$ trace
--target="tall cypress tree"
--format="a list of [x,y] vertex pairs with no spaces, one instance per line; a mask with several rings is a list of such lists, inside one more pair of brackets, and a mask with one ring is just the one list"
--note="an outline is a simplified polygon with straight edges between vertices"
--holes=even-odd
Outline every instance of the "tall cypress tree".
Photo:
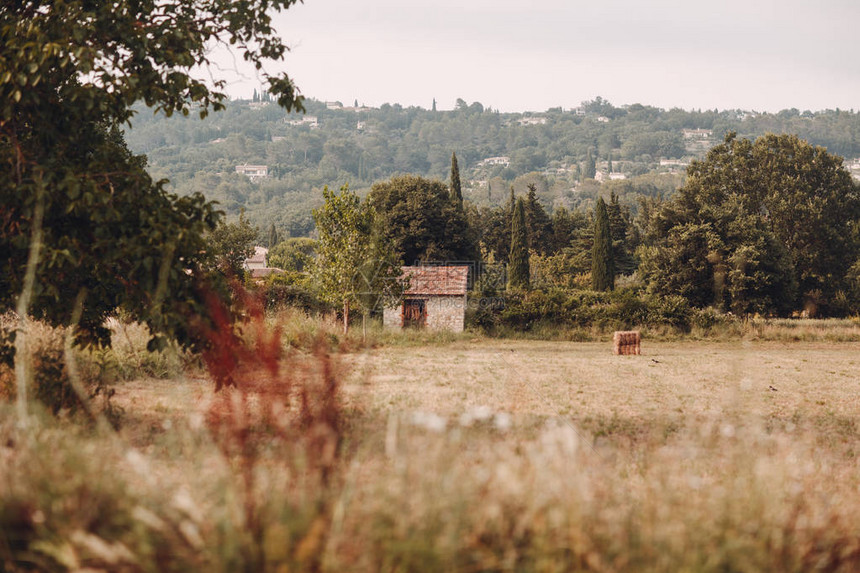
[[268,248],[272,248],[278,244],[279,238],[277,230],[273,222],[268,232]]
[[528,289],[530,281],[528,239],[526,226],[524,201],[521,197],[517,202],[513,212],[511,232],[511,246],[508,269],[508,288],[513,289]]
[[451,166],[450,196],[453,203],[462,208],[463,201],[458,164],[456,154],[452,152]]
[[550,219],[543,207],[538,200],[536,196],[536,186],[531,183],[528,186],[528,192],[525,201],[525,209],[529,240],[529,244],[532,249],[541,254],[546,254],[549,246],[551,232],[552,232]]
[[614,271],[612,247],[612,240],[607,209],[606,205],[603,199],[599,197],[595,210],[594,233],[594,240],[592,250],[592,267],[591,276],[593,289],[599,291],[605,291],[614,289]]
[[583,167],[582,174],[582,179],[593,179],[596,174],[596,162],[593,156],[591,149],[589,148]]

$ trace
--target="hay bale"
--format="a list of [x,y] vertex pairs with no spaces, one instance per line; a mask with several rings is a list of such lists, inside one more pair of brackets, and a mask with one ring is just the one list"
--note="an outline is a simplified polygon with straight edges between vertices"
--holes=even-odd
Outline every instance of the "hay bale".
[[640,350],[641,337],[639,331],[615,331],[613,337],[613,353],[616,355],[640,355]]

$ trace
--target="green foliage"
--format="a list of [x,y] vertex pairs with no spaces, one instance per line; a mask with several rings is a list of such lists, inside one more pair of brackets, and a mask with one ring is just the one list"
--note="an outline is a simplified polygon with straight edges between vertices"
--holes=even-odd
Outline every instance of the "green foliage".
[[617,194],[610,192],[610,203],[606,206],[612,240],[613,263],[616,274],[625,275],[631,275],[636,269],[637,265],[633,255],[636,246],[630,235],[634,230],[631,219],[629,209],[622,209]]
[[[21,289],[31,245],[36,273],[31,312],[58,325],[71,323],[75,298],[80,301],[79,340],[107,343],[110,337],[103,325],[106,316],[119,306],[147,323],[155,336],[168,336],[188,345],[196,344],[188,322],[189,317],[207,317],[199,282],[208,264],[203,234],[215,227],[219,217],[213,206],[194,193],[182,198],[165,192],[162,181],[154,183],[145,170],[145,159],[129,153],[117,128],[134,115],[133,104],[139,101],[168,115],[223,109],[226,96],[219,91],[225,84],[204,75],[213,41],[240,45],[243,57],[259,70],[265,61],[282,59],[287,47],[272,28],[269,9],[288,9],[296,0],[251,0],[238,5],[230,0],[179,0],[175,2],[74,0],[63,2],[6,2],[0,11],[0,202],[4,206],[0,228],[0,308],[9,309]],[[260,71],[283,107],[301,109],[301,100],[287,75],[272,76]]]
[[[247,100],[233,100],[223,113],[212,114],[203,121],[176,116],[169,119],[143,112],[135,116],[127,137],[133,150],[148,153],[154,178],[170,178],[179,194],[202,191],[234,217],[243,206],[254,223],[264,230],[272,223],[291,236],[308,235],[314,226],[310,211],[319,205],[320,189],[333,181],[348,181],[360,194],[374,183],[405,172],[449,182],[452,149],[456,150],[464,200],[488,207],[503,205],[509,184],[515,183],[518,194],[527,192],[525,177],[538,184],[537,195],[546,208],[564,205],[568,208],[592,211],[598,190],[608,202],[609,191],[617,193],[620,204],[636,215],[638,194],[669,197],[683,182],[684,176],[659,165],[664,139],[671,137],[667,156],[687,160],[704,155],[707,147],[684,149],[682,129],[694,128],[713,129],[713,140],[719,142],[726,131],[734,130],[751,139],[769,132],[794,133],[845,157],[860,157],[860,113],[825,111],[801,115],[747,114],[737,111],[662,109],[636,104],[634,112],[612,106],[611,123],[597,123],[589,111],[585,117],[553,110],[541,114],[548,123],[540,126],[520,126],[523,114],[484,112],[479,114],[386,105],[357,114],[351,110],[326,109],[325,102],[310,100],[303,103],[318,124],[291,125],[287,122],[301,119],[274,106],[250,107]],[[590,147],[593,155],[605,158],[611,153],[614,170],[628,175],[626,180],[597,183],[579,173]],[[270,178],[254,184],[232,172],[235,166],[246,162],[270,165]],[[496,156],[510,156],[511,165],[481,165],[483,159]],[[542,173],[546,188],[531,173]],[[357,118],[365,129],[356,129]],[[629,155],[621,153],[626,142]]]
[[316,259],[312,272],[314,287],[323,301],[338,306],[342,305],[347,312],[350,305],[359,304],[366,312],[374,309],[379,303],[400,293],[400,265],[386,239],[378,230],[378,222],[374,221],[374,213],[367,202],[362,204],[357,195],[344,186],[338,194],[325,188],[323,192],[325,204],[313,212],[319,236]]
[[479,326],[488,332],[511,330],[521,332],[535,331],[545,327],[568,328],[628,329],[636,327],[666,327],[683,331],[688,331],[696,314],[684,298],[677,296],[661,297],[641,294],[634,290],[621,288],[607,292],[550,288],[508,294],[503,308],[488,309],[481,313]]
[[277,245],[280,241],[279,235],[274,223],[272,223],[267,234],[266,245],[267,249],[271,249]]
[[554,211],[551,219],[552,235],[550,241],[550,252],[558,253],[569,247],[574,236],[582,229],[589,226],[588,217],[580,211],[570,211],[562,206]]
[[315,240],[305,237],[294,237],[281,242],[276,245],[269,250],[267,261],[268,266],[299,273],[307,272],[311,269],[316,253],[317,243]]
[[372,213],[362,206],[360,199],[344,185],[338,194],[325,187],[323,191],[324,205],[313,212],[319,236],[316,264],[313,269],[314,281],[322,299],[335,305],[341,305],[358,302],[357,295],[361,287],[358,282],[359,270],[367,261],[370,255],[370,235],[372,223]]
[[588,258],[588,266],[584,265],[584,257],[572,255],[569,250],[551,255],[540,255],[534,252],[530,257],[530,283],[535,288],[578,288],[585,289],[590,288],[590,254]]
[[521,198],[517,200],[512,219],[511,236],[511,247],[508,266],[508,290],[526,290],[530,287],[529,264],[529,240],[526,222],[524,200]]
[[463,199],[459,169],[456,154],[452,152],[451,161],[451,174],[450,189],[451,199],[457,206],[462,207]]
[[[230,0],[182,0],[165,4],[124,0],[118,2],[71,0],[57,3],[27,2],[7,4],[0,13],[0,40],[4,73],[0,74],[0,116],[6,133],[17,133],[28,124],[35,128],[59,131],[55,121],[65,116],[72,125],[103,119],[113,123],[125,122],[132,114],[131,105],[140,100],[166,113],[200,111],[203,116],[208,108],[221,109],[226,96],[218,90],[224,87],[224,80],[202,79],[194,78],[192,71],[209,66],[211,43],[216,40],[242,47],[243,57],[259,70],[267,60],[281,60],[288,49],[272,27],[269,9],[282,10],[294,4],[295,0],[249,0],[239,9]],[[279,103],[289,109],[301,106],[301,100],[287,75],[271,76],[262,71]]]
[[395,257],[410,265],[420,262],[447,261],[477,261],[475,241],[464,210],[450,201],[447,187],[442,182],[411,175],[393,177],[389,181],[374,183],[366,200],[375,215],[377,228],[383,243],[391,245]]
[[244,276],[244,260],[254,255],[256,242],[259,234],[257,229],[251,225],[242,212],[240,215],[238,221],[234,223],[222,223],[211,232],[208,240],[218,270],[228,276],[240,278]]
[[860,212],[860,195],[840,159],[793,136],[767,135],[753,142],[728,134],[723,144],[711,150],[706,160],[690,165],[687,182],[674,199],[648,215],[645,240],[651,245],[642,249],[642,273],[652,292],[681,294],[696,306],[714,305],[741,313],[784,314],[806,307],[814,312],[833,312],[840,306],[838,293],[848,290],[850,268],[860,252],[855,230]]
[[593,247],[591,253],[592,266],[591,271],[592,288],[597,291],[605,291],[614,289],[614,269],[612,239],[609,218],[606,205],[602,198],[599,197],[595,210]]
[[677,131],[654,130],[656,131],[632,134],[625,140],[620,149],[622,157],[629,160],[640,160],[653,161],[662,157],[671,158],[683,157],[686,152],[681,133]]
[[550,219],[543,207],[537,199],[535,184],[528,184],[528,192],[524,204],[527,231],[530,249],[539,253],[544,254],[551,250],[551,243],[553,230]]
[[582,179],[594,179],[596,172],[596,161],[592,153],[591,147],[589,148],[586,154],[585,160],[582,169]]
[[[195,284],[209,266],[204,234],[214,227],[220,216],[200,194],[181,198],[165,192],[162,181],[154,184],[145,170],[145,159],[129,153],[117,129],[86,121],[63,134],[63,145],[41,145],[38,134],[28,127],[0,137],[0,162],[8,176],[0,179],[0,195],[4,206],[0,233],[0,308],[11,309],[22,287],[33,236],[39,229],[41,238],[31,314],[55,324],[69,324],[76,296],[82,297],[82,312],[79,323],[78,339],[107,343],[110,335],[102,325],[109,314],[119,307],[147,322],[154,334],[161,333],[190,345],[193,338],[186,323],[188,315],[205,315],[204,305]],[[39,227],[33,214],[41,208],[45,214]]]
[[512,211],[506,205],[498,208],[492,208],[484,206],[466,210],[470,226],[480,239],[483,259],[497,263],[507,263],[510,250],[511,226]]
[[288,273],[284,275],[270,275],[265,283],[261,288],[267,310],[273,311],[282,309],[287,307],[299,309],[315,315],[324,311],[331,310],[331,306],[320,300],[316,293],[311,288],[307,280],[298,280],[294,273]]

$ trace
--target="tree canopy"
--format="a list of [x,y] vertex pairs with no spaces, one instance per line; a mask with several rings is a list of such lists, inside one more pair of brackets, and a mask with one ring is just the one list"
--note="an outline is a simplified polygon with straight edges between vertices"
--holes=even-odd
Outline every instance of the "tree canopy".
[[209,234],[208,239],[209,248],[212,252],[216,268],[226,276],[242,278],[244,274],[244,261],[255,254],[255,247],[259,234],[258,229],[252,226],[242,212],[241,212],[238,221],[234,223],[225,223],[221,224]]
[[204,310],[204,297],[196,282],[208,267],[204,234],[216,227],[220,213],[198,193],[181,198],[166,192],[163,181],[153,182],[145,170],[145,159],[130,154],[117,127],[131,118],[137,101],[169,115],[223,109],[223,81],[205,79],[211,48],[218,43],[233,46],[269,81],[268,89],[286,109],[302,108],[302,100],[288,76],[269,76],[262,68],[265,61],[281,59],[287,48],[271,26],[270,9],[288,9],[296,0],[249,0],[238,4],[230,0],[75,0],[58,2],[27,0],[0,5],[0,201],[3,205],[0,244],[3,267],[0,302],[5,307],[18,306],[54,323],[69,324],[76,306],[81,309],[78,332],[85,340],[109,341],[102,324],[106,314],[122,306],[153,329],[191,345],[187,321]]
[[407,265],[429,261],[475,261],[477,256],[476,242],[472,236],[466,217],[461,207],[451,200],[447,186],[438,180],[429,180],[421,177],[408,175],[396,177],[373,185],[367,199],[378,220],[378,227],[386,242],[391,244],[396,255]]
[[317,244],[317,257],[312,272],[316,288],[323,300],[343,307],[344,331],[348,330],[350,306],[358,304],[365,313],[378,307],[379,303],[399,294],[400,278],[400,263],[395,258],[385,238],[375,231],[373,212],[367,203],[362,203],[357,195],[344,186],[339,194],[324,188],[324,205],[313,212],[319,236]]
[[654,292],[682,294],[698,306],[713,304],[741,312],[784,313],[806,307],[825,313],[834,311],[834,301],[849,289],[848,273],[860,253],[857,230],[860,213],[860,193],[839,158],[792,135],[766,135],[752,142],[728,133],[723,144],[712,149],[705,160],[691,164],[686,185],[651,218],[646,239],[653,246],[643,249],[642,272]]
[[245,60],[253,64],[269,82],[269,90],[287,110],[301,105],[301,98],[288,75],[271,76],[262,68],[267,61],[282,59],[288,48],[272,27],[270,11],[288,8],[298,0],[247,0],[238,5],[231,0],[68,0],[58,2],[28,0],[4,4],[0,12],[0,70],[0,113],[6,133],[38,119],[47,120],[70,114],[73,122],[107,119],[122,122],[133,114],[132,105],[141,99],[148,106],[168,113],[215,110],[222,108],[224,80],[202,79],[214,43],[237,47]]

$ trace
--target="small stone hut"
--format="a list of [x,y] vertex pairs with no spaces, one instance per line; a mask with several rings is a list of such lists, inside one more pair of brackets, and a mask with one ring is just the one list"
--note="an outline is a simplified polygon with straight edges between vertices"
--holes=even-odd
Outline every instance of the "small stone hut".
[[385,308],[383,314],[384,326],[392,328],[425,328],[460,332],[464,331],[469,266],[414,266],[404,268],[404,275],[409,281],[409,288],[403,293],[403,297],[396,305]]

